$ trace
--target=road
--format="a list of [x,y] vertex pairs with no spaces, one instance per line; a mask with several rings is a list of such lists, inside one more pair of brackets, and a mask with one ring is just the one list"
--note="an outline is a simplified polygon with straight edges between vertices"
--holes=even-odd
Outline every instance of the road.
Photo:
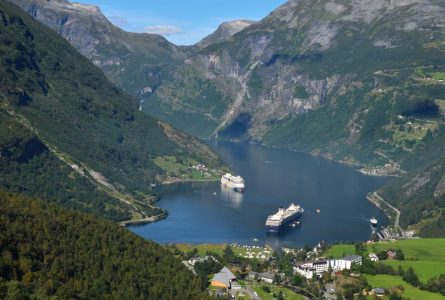
[[258,297],[256,292],[250,287],[242,287],[241,290],[229,290],[229,292],[231,295],[236,297],[239,293],[241,293],[248,296],[250,300],[260,300],[262,299]]
[[400,210],[399,210],[386,201],[380,196],[379,196],[377,192],[375,192],[370,196],[368,196],[368,200],[369,200],[374,203],[374,204],[380,208],[381,208],[381,206],[378,202],[383,203],[394,211],[396,215],[394,223],[394,225],[399,232],[402,233],[403,233],[403,231],[399,224],[400,217],[401,213]]

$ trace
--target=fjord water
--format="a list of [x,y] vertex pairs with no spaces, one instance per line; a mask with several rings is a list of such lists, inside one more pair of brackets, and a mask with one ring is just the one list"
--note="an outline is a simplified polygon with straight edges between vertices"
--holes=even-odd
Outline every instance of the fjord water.
[[[243,195],[221,187],[220,182],[202,183],[188,183],[161,187],[158,191],[162,198],[157,205],[168,210],[169,214],[168,218],[156,223],[131,227],[132,232],[160,243],[214,243],[269,244],[273,246],[301,246],[307,244],[311,245],[324,241],[328,243],[356,241],[370,239],[372,232],[369,221],[373,215],[377,218],[380,226],[387,224],[387,219],[382,212],[366,200],[366,194],[379,188],[387,179],[364,176],[350,167],[326,160],[282,149],[270,148],[257,145],[219,141],[214,141],[210,145],[230,168],[245,179],[246,190]],[[280,206],[287,207],[291,202],[301,205],[305,210],[298,227],[288,227],[278,235],[266,234],[264,224],[268,215],[275,213]]]

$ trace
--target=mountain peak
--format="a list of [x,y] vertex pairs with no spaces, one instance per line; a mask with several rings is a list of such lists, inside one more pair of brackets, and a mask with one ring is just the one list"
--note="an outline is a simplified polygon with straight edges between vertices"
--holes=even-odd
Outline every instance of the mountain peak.
[[37,10],[37,9],[45,7],[46,9],[50,9],[54,11],[72,13],[86,15],[98,15],[103,16],[99,7],[92,5],[73,2],[66,0],[15,0],[11,1],[21,7],[32,7]]
[[232,36],[246,28],[256,23],[255,21],[247,20],[235,20],[233,21],[225,22],[220,25],[215,32],[206,37],[197,44],[200,48],[204,48],[211,44],[212,44],[229,40]]

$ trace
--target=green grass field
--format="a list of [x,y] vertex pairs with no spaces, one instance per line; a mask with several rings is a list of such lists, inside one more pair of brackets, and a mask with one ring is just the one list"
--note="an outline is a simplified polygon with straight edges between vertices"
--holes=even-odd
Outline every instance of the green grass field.
[[406,260],[413,260],[432,261],[445,262],[445,239],[411,239],[409,240],[400,240],[393,242],[382,243],[382,242],[373,244],[368,246],[367,249],[371,252],[376,252],[384,250],[395,249],[400,248],[403,252]]
[[421,282],[426,283],[430,279],[434,277],[445,273],[445,262],[431,261],[385,261],[385,264],[391,265],[396,271],[400,265],[405,271],[410,267],[412,267],[419,278]]
[[432,74],[432,78],[435,80],[445,80],[445,72],[435,72]]
[[183,244],[176,244],[176,247],[181,251],[185,253],[191,252],[195,247],[198,251],[198,255],[201,256],[205,256],[207,252],[212,252],[222,256],[223,252],[223,251],[226,246],[227,245],[221,244],[203,244],[199,245]]
[[405,256],[405,261],[384,261],[384,263],[392,266],[397,270],[398,266],[402,266],[405,271],[410,267],[412,267],[422,282],[426,282],[433,277],[445,273],[445,239],[413,239],[411,240],[401,240],[393,242],[382,243],[378,243],[368,246],[367,248],[369,252],[374,252],[385,251],[391,249],[402,249]]
[[[262,284],[258,285],[253,285],[251,286],[252,288],[258,295],[262,300],[273,300],[277,299],[273,295],[274,292],[277,296],[280,291],[281,291],[283,295],[286,300],[301,300],[305,299],[303,296],[296,293],[286,288],[283,288],[279,287],[269,284]],[[271,291],[271,293],[267,293],[263,290],[262,286],[268,286]]]
[[[176,244],[178,249],[185,253],[190,252],[195,248],[198,250],[198,256],[205,256],[207,252],[212,252],[221,255],[223,254],[223,251],[226,246],[225,244],[206,244],[200,245],[180,244]],[[253,259],[255,258],[260,259],[268,258],[272,255],[272,250],[263,247],[257,248],[251,248],[253,247],[248,248],[240,246],[231,247],[236,256],[246,257],[249,253],[254,256],[249,258]]]
[[354,255],[355,253],[355,245],[351,244],[337,244],[339,245],[334,245],[330,247],[326,253],[323,255],[327,257],[340,258],[349,255]]
[[159,156],[152,160],[156,166],[160,167],[163,171],[167,172],[168,175],[181,178],[183,180],[190,180],[199,181],[206,180],[204,181],[213,180],[217,180],[220,176],[217,170],[213,170],[207,169],[202,172],[194,168],[199,163],[194,160],[190,158],[178,161],[176,157],[172,156]]
[[407,297],[412,300],[444,300],[445,298],[439,294],[421,290],[412,286],[409,284],[403,281],[400,277],[387,275],[378,275],[374,276],[370,275],[366,275],[367,281],[373,288],[377,287],[381,287],[386,289],[390,289],[399,286],[403,286],[404,289],[403,294],[404,297]]

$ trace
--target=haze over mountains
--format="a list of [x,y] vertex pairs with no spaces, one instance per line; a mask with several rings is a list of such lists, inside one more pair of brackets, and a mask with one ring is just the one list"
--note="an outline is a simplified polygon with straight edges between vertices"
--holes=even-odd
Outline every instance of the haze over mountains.
[[[437,225],[444,220],[445,199],[442,190],[443,171],[431,172],[432,166],[443,166],[445,140],[443,119],[440,115],[445,97],[443,75],[445,3],[433,0],[422,1],[412,0],[400,1],[378,0],[319,1],[291,0],[257,23],[240,24],[233,30],[233,23],[224,24],[213,34],[194,46],[178,47],[155,35],[130,33],[120,30],[105,19],[98,9],[65,1],[13,0],[35,18],[58,32],[82,53],[103,70],[114,83],[128,93],[138,96],[142,110],[198,137],[220,136],[261,142],[270,145],[285,147],[355,164],[375,166],[400,165],[401,171],[414,172],[409,176],[428,179],[417,181],[415,190],[405,183],[395,183],[399,193],[405,193],[406,197],[399,199],[386,193],[402,210],[402,219],[404,226],[416,224],[424,217]],[[415,208],[422,212],[422,216],[406,216]]]

